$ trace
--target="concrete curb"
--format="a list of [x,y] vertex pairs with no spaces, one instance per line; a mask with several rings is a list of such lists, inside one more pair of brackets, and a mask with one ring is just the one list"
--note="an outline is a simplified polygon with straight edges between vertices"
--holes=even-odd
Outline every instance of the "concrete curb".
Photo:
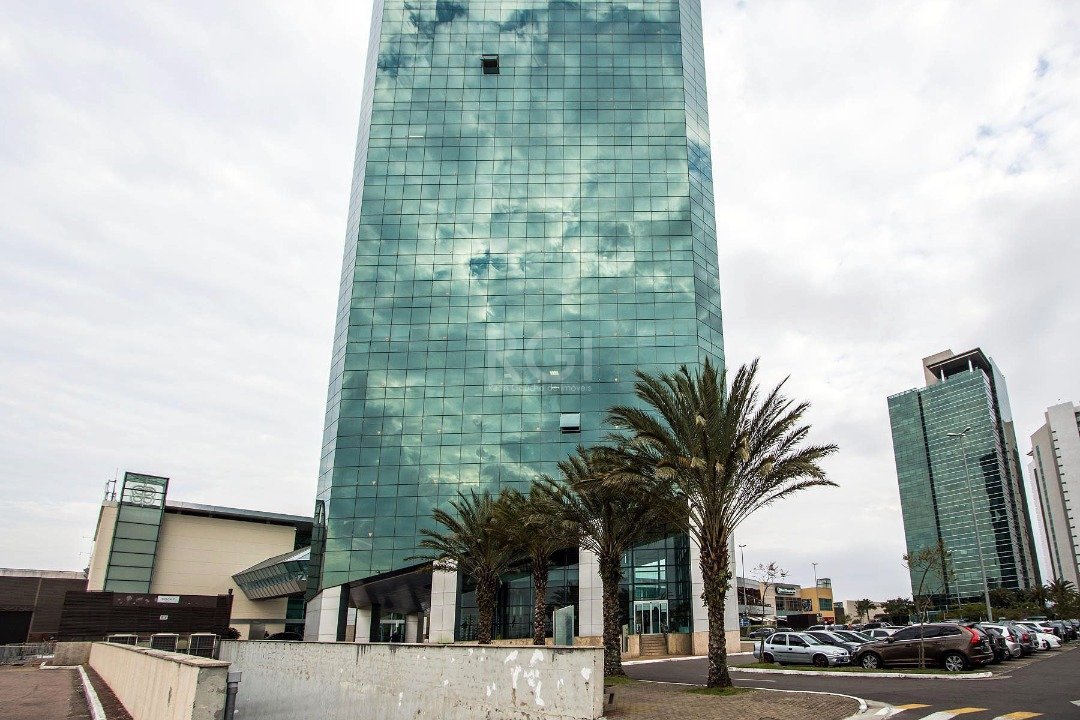
[[88,676],[82,665],[77,666],[81,681],[83,692],[86,698],[90,710],[91,720],[107,720],[107,718],[98,696],[92,685]]
[[898,672],[841,672],[811,671],[776,669],[744,668],[736,666],[729,666],[729,672],[736,672],[756,674],[773,674],[807,676],[852,677],[902,678],[921,679],[962,680],[987,679],[994,675],[990,672],[982,672],[966,674],[922,674]]

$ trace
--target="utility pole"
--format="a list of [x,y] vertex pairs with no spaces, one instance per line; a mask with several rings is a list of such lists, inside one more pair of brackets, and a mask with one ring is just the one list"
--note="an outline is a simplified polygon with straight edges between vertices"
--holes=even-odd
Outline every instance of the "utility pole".
[[[736,578],[736,586],[737,598],[741,597],[741,604],[748,607],[746,600],[745,588],[741,587],[739,582],[740,578],[738,575]],[[738,547],[740,552],[741,572],[745,579],[745,562],[744,549],[747,544],[739,544]]]

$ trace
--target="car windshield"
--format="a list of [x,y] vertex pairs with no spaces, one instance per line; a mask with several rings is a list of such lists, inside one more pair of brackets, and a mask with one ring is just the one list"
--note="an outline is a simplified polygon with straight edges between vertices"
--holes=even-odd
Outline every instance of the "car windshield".
[[859,633],[851,631],[837,631],[837,633],[842,639],[855,642],[871,642],[870,638]]

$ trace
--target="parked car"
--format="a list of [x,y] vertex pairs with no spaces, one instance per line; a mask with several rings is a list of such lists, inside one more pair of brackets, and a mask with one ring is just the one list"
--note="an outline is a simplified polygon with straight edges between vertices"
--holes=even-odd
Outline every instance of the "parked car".
[[766,638],[776,632],[775,628],[767,627],[757,627],[749,631],[747,638],[756,639]]
[[1010,622],[1009,627],[1017,636],[1024,656],[1030,655],[1037,651],[1036,640],[1034,632],[1029,628],[1021,625],[1015,622]]
[[965,627],[981,633],[985,635],[989,643],[994,656],[992,662],[997,663],[1001,662],[1010,656],[1007,644],[1002,634],[995,628],[979,623],[966,623]]
[[987,637],[975,630],[953,623],[932,623],[903,628],[887,638],[861,647],[854,662],[868,669],[899,665],[917,665],[919,660],[919,649],[922,644],[925,661],[928,665],[939,665],[950,671],[958,671],[977,666],[985,665],[993,659],[994,655]]
[[863,644],[874,641],[875,639],[863,633],[852,630],[834,630],[833,632],[844,639],[854,643]]
[[875,640],[882,640],[887,638],[896,633],[898,629],[892,628],[879,627],[862,631],[862,634],[866,635]]
[[851,654],[845,649],[824,643],[808,633],[788,632],[781,632],[761,641],[755,649],[754,656],[764,662],[775,662],[781,665],[790,664],[812,665],[820,667],[851,664]]
[[1025,653],[1020,641],[1019,631],[1014,625],[988,625],[984,627],[1000,634],[1005,643],[1008,654],[1010,658],[1021,658]]
[[853,656],[864,643],[846,639],[840,635],[840,631],[820,631],[807,631],[806,633],[826,644],[846,649]]
[[1059,648],[1062,642],[1051,632],[1049,632],[1049,628],[1040,622],[1030,621],[1021,621],[1017,624],[1032,631],[1035,637],[1033,639],[1038,650],[1047,650]]

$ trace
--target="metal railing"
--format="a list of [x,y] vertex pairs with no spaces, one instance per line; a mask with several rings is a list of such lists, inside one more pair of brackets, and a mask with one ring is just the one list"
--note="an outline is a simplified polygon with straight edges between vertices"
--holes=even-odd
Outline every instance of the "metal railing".
[[41,643],[13,644],[0,645],[0,665],[9,664],[23,664],[36,661],[40,661],[52,656],[55,650],[55,642]]

